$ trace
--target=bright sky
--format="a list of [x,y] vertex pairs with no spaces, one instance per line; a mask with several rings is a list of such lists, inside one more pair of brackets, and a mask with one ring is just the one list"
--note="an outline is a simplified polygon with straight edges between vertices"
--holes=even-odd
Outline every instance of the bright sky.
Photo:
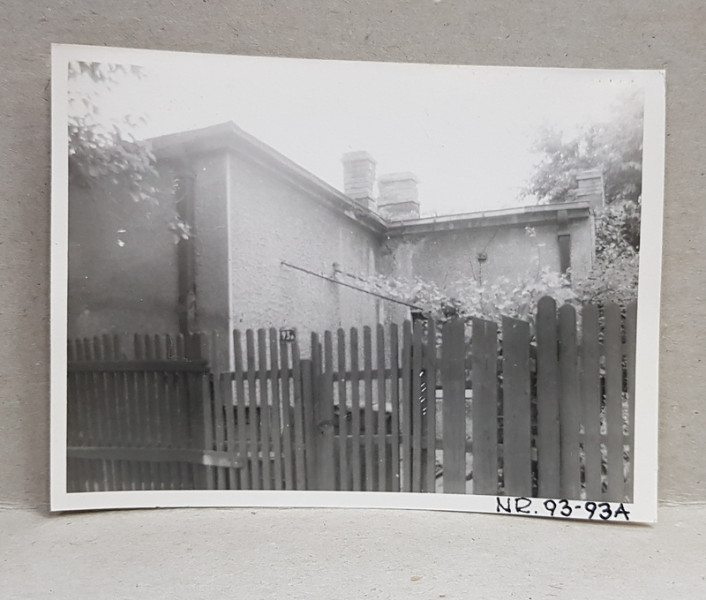
[[539,157],[531,153],[531,145],[542,125],[558,126],[569,133],[582,123],[606,118],[617,97],[635,88],[641,80],[637,72],[586,70],[478,67],[215,56],[180,53],[117,51],[109,62],[144,66],[144,79],[127,78],[100,99],[99,108],[106,118],[130,112],[148,116],[147,124],[136,129],[137,137],[148,137],[232,121],[338,189],[342,189],[341,155],[351,150],[368,150],[377,161],[377,174],[401,171],[412,171],[418,178],[422,214],[447,214],[535,203],[519,195]]

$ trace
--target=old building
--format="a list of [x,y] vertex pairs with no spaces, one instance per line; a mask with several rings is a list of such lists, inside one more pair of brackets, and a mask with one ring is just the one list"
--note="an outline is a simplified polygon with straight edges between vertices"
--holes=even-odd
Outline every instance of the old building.
[[[359,291],[368,277],[379,272],[401,278],[423,277],[451,293],[461,280],[473,278],[489,281],[501,276],[511,279],[546,268],[580,277],[589,271],[593,258],[593,212],[603,204],[601,173],[588,173],[580,182],[578,202],[435,217],[421,217],[416,178],[407,172],[377,176],[374,158],[362,151],[343,156],[344,191],[337,190],[230,122],[204,129],[170,135],[152,140],[165,186],[174,190],[169,201],[142,207],[121,197],[119,189],[101,186],[88,189],[74,186],[70,189],[68,336],[80,337],[106,333],[158,333],[240,329],[260,327],[295,328],[301,333],[403,319],[409,315],[408,308]],[[174,212],[191,227],[190,236],[178,236],[169,225]]]

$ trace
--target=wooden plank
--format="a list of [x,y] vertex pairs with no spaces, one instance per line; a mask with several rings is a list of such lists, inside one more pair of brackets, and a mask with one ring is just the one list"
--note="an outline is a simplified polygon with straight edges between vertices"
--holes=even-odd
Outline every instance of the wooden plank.
[[[95,412],[95,423],[99,436],[100,444],[110,443],[113,439],[112,432],[112,424],[109,418],[110,406],[109,393],[106,373],[94,374],[93,383],[94,402]],[[115,490],[113,478],[112,465],[105,460],[100,460],[100,466],[102,475],[99,487],[100,491]],[[96,336],[91,339],[92,355],[95,360],[103,361],[103,352],[102,339]]]
[[320,374],[320,362],[319,339],[317,333],[311,333],[311,360],[301,360],[303,399],[304,432],[307,480],[307,490],[318,490],[317,453],[317,447],[318,437],[316,429],[315,412],[316,401],[315,396],[318,392],[318,378]]
[[365,491],[371,491],[375,490],[375,481],[374,472],[375,468],[374,453],[374,445],[373,445],[375,425],[373,415],[373,394],[372,371],[372,350],[371,329],[368,325],[363,328],[364,348],[363,354],[364,368],[364,378],[363,378],[365,398],[364,419],[364,428],[363,432],[364,438],[365,459],[364,463],[365,483]]
[[[223,376],[223,373],[219,373],[217,382],[218,392],[222,401],[225,430],[225,437],[223,445],[223,451],[226,455],[230,456],[233,461],[240,461],[240,456],[237,445],[236,426],[236,412],[234,404],[233,389],[233,382],[228,378]],[[225,488],[235,490],[240,488],[239,483],[239,472],[234,468],[227,468],[226,473]]]
[[505,494],[513,496],[532,496],[532,491],[530,377],[530,367],[529,358],[530,336],[529,323],[514,319],[503,317],[502,321],[503,373],[503,470]]
[[558,310],[559,337],[560,402],[561,478],[561,497],[568,499],[580,499],[580,445],[581,398],[578,371],[578,364],[576,312],[573,306],[564,303]]
[[259,376],[258,381],[259,385],[258,390],[259,395],[260,417],[260,435],[262,482],[262,489],[267,490],[272,489],[271,449],[271,415],[269,397],[267,372],[268,368],[267,361],[267,351],[266,330],[261,328],[257,330],[258,358]]
[[391,467],[392,471],[391,476],[392,486],[391,490],[396,492],[400,490],[400,435],[399,380],[399,334],[397,324],[393,323],[390,326],[390,380],[391,430]]
[[[130,434],[130,415],[129,378],[127,373],[121,372],[114,373],[114,380],[116,388],[116,422],[117,436],[123,445],[127,445]],[[120,466],[121,490],[131,490],[131,476],[132,466],[126,461],[122,461]],[[121,338],[117,335],[112,337],[112,353],[114,360],[121,357]]]
[[[157,410],[158,422],[158,443],[159,447],[167,447],[170,427],[170,417],[169,413],[168,400],[166,396],[166,383],[167,373],[160,371],[155,374],[155,401]],[[172,463],[166,463],[162,465],[158,465],[158,475],[160,482],[160,489],[169,489],[172,477],[171,471]],[[156,359],[162,360],[165,358],[164,337],[160,335],[154,335],[154,355]]]
[[120,372],[133,373],[161,371],[166,372],[204,372],[208,370],[208,363],[201,360],[184,360],[151,359],[137,360],[113,359],[115,360],[94,360],[79,362],[73,362],[68,365],[68,372]]
[[237,443],[238,453],[241,459],[242,466],[239,472],[239,479],[240,489],[245,490],[252,489],[251,476],[251,461],[248,460],[249,448],[247,414],[245,392],[245,380],[243,374],[243,361],[242,336],[240,330],[233,330],[233,337],[234,370],[235,380],[235,389],[237,412]]
[[[162,422],[168,423],[168,434],[165,439],[165,443],[172,448],[185,448],[189,445],[188,415],[185,405],[186,401],[187,387],[186,377],[178,371],[174,371],[167,367],[161,371],[164,390],[164,403],[165,417]],[[194,487],[190,471],[194,468],[191,464],[181,461],[176,461],[168,466],[167,471],[168,487],[172,489],[189,489]],[[163,339],[163,347],[160,351],[159,358],[164,360],[165,365],[182,360],[184,350],[183,336],[172,337],[166,334]]]
[[378,411],[377,434],[377,470],[378,474],[377,489],[380,491],[387,491],[387,446],[386,442],[387,426],[386,397],[387,398],[386,388],[385,367],[385,353],[384,326],[379,323],[376,328],[376,355],[378,368],[377,385],[377,403]]
[[443,493],[466,493],[466,435],[465,422],[466,418],[465,395],[465,341],[463,320],[456,318],[444,323],[442,327],[442,344],[441,373],[443,396],[442,412],[443,424]]
[[262,489],[260,462],[259,426],[257,392],[254,338],[254,333],[252,329],[247,329],[246,334],[247,377],[248,399],[248,422],[249,426],[248,447],[249,450],[248,455],[250,459],[251,487],[252,490],[258,490]]
[[[215,450],[214,437],[214,415],[212,394],[211,387],[211,378],[210,374],[200,374],[200,396],[202,411],[201,422],[203,433],[202,444],[201,448],[209,452]],[[201,334],[194,334],[192,337],[192,355],[197,359],[205,359],[211,364],[215,363],[217,357],[210,355],[210,346],[205,335]],[[216,486],[216,473],[214,468],[210,466],[204,466],[202,470],[205,475],[205,484],[206,489],[213,490]]]
[[66,448],[69,457],[102,461],[114,461],[118,460],[160,464],[164,465],[177,461],[218,468],[240,468],[241,464],[239,459],[226,452],[197,450],[198,449],[177,449],[156,447],[146,448],[141,447],[83,446]]
[[[145,447],[149,446],[149,408],[145,399],[148,395],[147,372],[135,372],[133,383],[133,413],[135,417],[135,440],[139,446]],[[136,489],[145,490],[150,489],[150,483],[152,475],[147,464],[140,462],[135,465],[135,483]],[[136,334],[133,339],[133,354],[136,361],[146,359],[145,341],[144,336]]]
[[597,306],[590,304],[584,304],[582,308],[581,363],[581,404],[583,408],[582,420],[584,432],[583,440],[584,456],[584,475],[586,499],[596,501],[601,499],[602,477],[601,432],[600,434],[601,418],[600,346],[599,341],[599,312]]
[[292,379],[292,371],[289,366],[289,345],[286,343],[280,343],[280,361],[279,361],[281,377],[281,403],[282,425],[282,444],[284,475],[284,486],[286,490],[291,490],[295,489],[295,479],[294,475],[295,471],[294,458],[295,454],[293,444],[294,440],[292,402],[292,396],[290,391]]
[[293,396],[294,397],[293,414],[295,461],[295,477],[296,489],[301,490],[307,489],[307,475],[306,452],[304,424],[304,406],[303,397],[307,385],[304,379],[304,372],[310,374],[310,363],[302,364],[298,342],[296,340],[292,345]]
[[559,401],[559,393],[558,336],[556,306],[554,299],[545,296],[539,300],[536,322],[537,354],[537,416],[538,492],[540,497],[549,498],[558,498],[561,493],[561,465]]
[[[66,417],[67,431],[66,440],[67,446],[74,445],[78,428],[75,409],[75,399],[76,395],[75,384],[75,376],[67,371],[66,386]],[[66,470],[65,491],[69,493],[81,491],[80,486],[80,480],[78,476],[77,461],[74,461],[67,457],[66,464]],[[75,353],[73,340],[68,339],[66,348],[67,364],[75,360]]]
[[422,492],[423,457],[422,452],[423,414],[423,402],[425,395],[421,385],[423,328],[421,322],[417,321],[413,327],[412,370],[412,394],[411,398],[412,404],[412,492]]
[[[162,372],[161,377],[162,399],[162,403],[161,407],[163,415],[163,447],[170,449],[175,449],[175,435],[178,425],[175,416],[175,409],[173,397],[173,374]],[[173,461],[166,465],[165,480],[165,489],[177,489],[179,465],[177,461]],[[168,360],[172,354],[172,341],[170,335],[165,335],[160,340],[160,356],[164,356]]]
[[[471,360],[473,377],[472,416],[473,468],[473,494],[494,495],[498,493],[498,458],[497,449],[498,441],[497,352],[497,326],[494,322],[473,318],[472,325]],[[444,437],[446,434],[446,420],[444,426]]]
[[279,368],[279,332],[274,328],[270,328],[269,333],[270,363],[270,385],[272,401],[271,418],[271,436],[273,459],[273,468],[274,490],[282,490],[284,486],[282,441],[281,434],[281,411],[280,382],[281,374]]
[[[122,443],[117,426],[117,405],[118,399],[116,395],[115,381],[112,373],[103,373],[103,393],[104,407],[103,418],[105,425],[106,438],[102,443],[118,444]],[[116,460],[107,460],[103,462],[108,479],[108,490],[120,490],[122,485],[121,479],[120,466]],[[102,354],[101,355],[101,360],[112,360],[113,357],[111,336],[106,334],[101,336],[99,341]]]
[[410,321],[405,321],[403,325],[402,370],[402,396],[400,402],[401,432],[401,465],[402,469],[401,480],[403,492],[412,492],[412,368],[412,348],[413,344],[412,335],[412,326]]
[[[346,381],[344,377],[338,377],[338,436],[339,478],[338,489],[345,491],[350,489],[349,473],[348,440],[348,415],[347,390]],[[345,332],[341,327],[337,331],[337,361],[338,374],[343,374],[346,370],[346,347]]]
[[[68,445],[80,445],[84,443],[85,433],[85,375],[77,373],[68,373],[67,380],[67,415],[73,415],[72,423],[67,430],[67,437]],[[72,461],[71,467],[67,466],[67,477],[73,482],[72,487],[67,491],[87,492],[87,475],[84,461]],[[69,362],[82,360],[83,356],[82,340],[69,341],[67,358]]]
[[605,372],[605,402],[607,466],[607,487],[606,500],[620,502],[624,500],[624,454],[622,399],[622,337],[620,307],[610,302],[604,309],[605,324],[604,337]]
[[423,367],[425,375],[426,392],[424,422],[424,444],[426,451],[425,480],[423,484],[423,491],[432,493],[436,491],[436,370],[437,366],[436,361],[437,344],[436,333],[436,322],[432,319],[428,319],[426,341],[424,349],[424,362]]
[[[175,385],[175,401],[178,423],[178,430],[177,439],[179,448],[188,448],[192,446],[191,423],[189,405],[189,397],[191,386],[189,373],[175,372],[173,376]],[[179,467],[180,479],[178,489],[195,489],[194,467],[186,462],[180,462]],[[186,343],[183,334],[178,334],[175,339],[173,350],[175,360],[182,360],[186,354]]]
[[317,419],[317,428],[319,433],[318,454],[317,464],[319,480],[318,490],[336,490],[336,479],[334,433],[334,405],[332,372],[333,374],[333,359],[332,336],[331,331],[325,331],[324,336],[323,371],[320,380],[320,390],[316,397],[318,402]]
[[359,374],[359,355],[358,332],[357,328],[351,328],[350,333],[350,337],[351,387],[351,461],[352,487],[353,491],[360,491],[362,487],[361,458],[361,448],[360,439],[361,427],[360,418],[361,414]]
[[625,486],[624,500],[629,502],[633,500],[635,453],[635,398],[636,356],[637,310],[637,301],[628,305],[626,309],[625,330],[625,344],[627,387],[628,415],[628,426],[627,439],[629,455],[629,462]]
[[[211,362],[213,366],[213,427],[212,431],[213,441],[213,448],[207,448],[207,450],[214,450],[217,452],[225,452],[225,447],[226,424],[225,405],[223,395],[223,391],[220,384],[220,362],[218,359],[218,349],[220,342],[219,337],[217,332],[213,331],[209,337]],[[224,468],[217,468],[215,472],[215,488],[221,490],[227,489],[227,474]]]

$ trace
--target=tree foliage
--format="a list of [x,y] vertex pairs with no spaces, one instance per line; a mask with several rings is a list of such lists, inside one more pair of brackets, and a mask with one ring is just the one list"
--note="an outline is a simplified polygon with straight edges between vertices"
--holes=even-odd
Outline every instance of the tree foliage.
[[637,298],[637,292],[640,239],[640,215],[642,188],[643,99],[640,93],[625,94],[615,106],[611,116],[603,122],[586,124],[569,138],[561,130],[548,128],[539,133],[534,149],[542,156],[524,193],[537,197],[540,202],[555,203],[574,200],[576,196],[578,174],[588,169],[598,169],[603,174],[606,206],[602,211],[595,215],[595,263],[586,280],[573,282],[579,300],[601,303],[613,301],[623,305]]
[[606,121],[585,124],[569,137],[559,128],[546,127],[538,134],[533,150],[540,155],[540,159],[525,191],[525,195],[534,195],[540,202],[551,203],[562,202],[576,198],[577,176],[580,172],[590,169],[598,169],[603,173],[607,205],[620,200],[640,203],[642,171],[643,102],[641,93],[633,93],[623,97],[614,107],[611,115]]
[[[114,88],[124,83],[145,77],[141,67],[104,63],[73,62],[69,64],[68,117],[68,146],[69,176],[72,183],[86,187],[110,186],[119,191],[118,197],[124,196],[137,203],[142,203],[150,207],[161,205],[168,215],[165,225],[172,233],[175,243],[192,235],[192,227],[181,219],[172,203],[173,186],[165,185],[156,167],[156,159],[148,141],[135,139],[134,131],[147,122],[146,116],[127,112],[118,116],[103,115],[102,102]],[[148,210],[143,216],[151,216]]]
[[157,201],[158,191],[158,176],[155,166],[155,158],[147,142],[135,140],[133,131],[146,117],[126,114],[116,118],[107,117],[101,111],[101,98],[113,88],[128,78],[142,78],[142,71],[139,67],[100,63],[73,62],[69,64],[68,125],[68,142],[69,174],[72,181],[80,185],[91,187],[99,182],[122,188],[133,201]]
[[538,300],[548,294],[560,303],[576,301],[576,294],[569,284],[567,277],[545,268],[534,275],[528,275],[514,280],[503,276],[490,281],[482,282],[474,278],[456,281],[451,287],[458,291],[454,294],[450,294],[436,284],[419,278],[412,281],[383,275],[376,275],[368,280],[368,289],[388,297],[416,306],[423,315],[442,323],[457,316],[467,320],[477,317],[499,322],[503,316],[524,320],[533,324]]

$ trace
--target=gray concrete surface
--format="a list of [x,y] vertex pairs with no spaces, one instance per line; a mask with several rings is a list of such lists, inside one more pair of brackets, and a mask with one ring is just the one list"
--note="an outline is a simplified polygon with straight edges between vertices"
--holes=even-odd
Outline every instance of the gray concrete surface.
[[220,510],[165,510],[70,514],[48,517],[29,511],[0,511],[0,568],[4,574],[0,579],[3,598],[88,598],[92,600],[129,598],[210,599],[386,598],[465,599],[469,598],[670,600],[706,598],[706,505],[662,506],[659,526],[619,525],[483,515],[405,511],[224,509]]
[[[702,114],[706,83],[706,5],[700,0],[620,0],[520,2],[451,0],[290,0],[286,2],[188,0],[62,0],[52,1],[0,0],[0,353],[0,597],[5,598],[305,598],[704,598],[706,508],[688,503],[706,501],[706,452],[703,365],[706,331],[704,289],[706,122]],[[660,498],[680,505],[663,507],[656,527],[609,526],[464,514],[323,510],[217,510],[143,511],[44,516],[48,501],[49,113],[49,52],[52,41],[190,51],[346,59],[597,68],[667,68],[667,169],[661,359]]]

